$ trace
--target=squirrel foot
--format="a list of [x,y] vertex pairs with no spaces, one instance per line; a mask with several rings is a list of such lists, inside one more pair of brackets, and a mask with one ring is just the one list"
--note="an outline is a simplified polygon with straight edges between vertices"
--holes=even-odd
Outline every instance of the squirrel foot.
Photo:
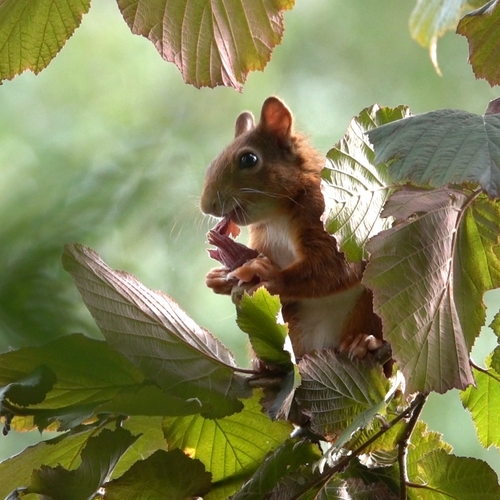
[[384,344],[383,340],[371,335],[361,333],[354,336],[350,336],[342,341],[339,347],[340,352],[344,352],[348,354],[349,358],[353,359],[354,358],[362,359],[366,356],[368,352],[372,352],[376,351]]

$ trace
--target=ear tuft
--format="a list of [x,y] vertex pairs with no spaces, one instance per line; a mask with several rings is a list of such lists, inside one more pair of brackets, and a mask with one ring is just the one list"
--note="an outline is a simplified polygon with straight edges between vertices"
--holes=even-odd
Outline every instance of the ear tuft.
[[280,139],[285,139],[292,134],[293,121],[293,117],[291,112],[287,106],[277,97],[268,97],[262,107],[260,122],[260,125],[276,136]]
[[246,132],[250,131],[255,125],[254,119],[253,115],[249,112],[242,112],[238,117],[235,124],[235,138],[241,135]]

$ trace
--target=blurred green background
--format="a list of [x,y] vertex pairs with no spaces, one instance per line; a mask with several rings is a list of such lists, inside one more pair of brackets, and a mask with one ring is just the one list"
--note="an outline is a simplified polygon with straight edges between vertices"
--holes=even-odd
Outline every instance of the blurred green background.
[[[147,40],[131,34],[113,0],[94,0],[90,12],[59,55],[38,77],[28,72],[0,86],[0,351],[46,342],[58,336],[78,331],[99,338],[99,333],[60,261],[63,244],[76,241],[94,248],[110,266],[131,272],[150,288],[165,290],[201,325],[208,328],[235,352],[240,363],[247,363],[245,335],[236,328],[234,308],[227,298],[214,295],[204,285],[204,273],[215,264],[206,255],[205,233],[213,223],[201,215],[197,206],[206,166],[232,137],[234,120],[240,111],[248,108],[258,115],[262,101],[272,93],[281,96],[294,111],[298,128],[310,136],[313,143],[325,154],[342,136],[352,116],[373,103],[389,106],[408,104],[415,114],[440,108],[458,108],[482,114],[489,100],[498,96],[484,81],[476,81],[467,62],[468,47],[465,39],[449,32],[439,43],[438,54],[442,78],[434,72],[426,51],[409,38],[408,19],[415,2],[406,0],[349,0],[298,0],[295,9],[285,14],[285,36],[264,73],[251,74],[241,95],[230,89],[196,89],[185,85],[175,66],[165,63]],[[470,417],[463,411],[456,390],[443,396],[433,395],[424,412],[424,419],[455,447],[455,454],[485,458],[500,473],[500,456],[497,450],[483,450],[478,444]],[[13,432],[6,438],[0,437],[0,458],[5,458],[38,438],[36,432],[21,436]],[[473,353],[479,364],[495,344],[492,333],[484,332]],[[489,318],[499,309],[500,295],[488,294]]]

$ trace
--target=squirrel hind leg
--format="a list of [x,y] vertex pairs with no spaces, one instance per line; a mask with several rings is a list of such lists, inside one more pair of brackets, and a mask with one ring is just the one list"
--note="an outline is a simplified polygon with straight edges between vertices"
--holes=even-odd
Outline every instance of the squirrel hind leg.
[[381,348],[384,343],[383,340],[371,335],[363,333],[359,333],[359,334],[345,338],[339,345],[339,351],[347,354],[352,359],[357,358],[362,359],[370,352],[374,352]]

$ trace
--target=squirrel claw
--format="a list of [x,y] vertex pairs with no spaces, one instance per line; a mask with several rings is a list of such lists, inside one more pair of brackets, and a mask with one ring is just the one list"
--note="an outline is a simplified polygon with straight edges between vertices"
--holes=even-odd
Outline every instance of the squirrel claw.
[[377,338],[372,335],[361,333],[353,337],[351,336],[341,342],[339,349],[342,352],[346,352],[350,359],[359,358],[357,359],[362,359],[366,356],[368,352],[373,352],[379,349],[384,344],[383,340]]

